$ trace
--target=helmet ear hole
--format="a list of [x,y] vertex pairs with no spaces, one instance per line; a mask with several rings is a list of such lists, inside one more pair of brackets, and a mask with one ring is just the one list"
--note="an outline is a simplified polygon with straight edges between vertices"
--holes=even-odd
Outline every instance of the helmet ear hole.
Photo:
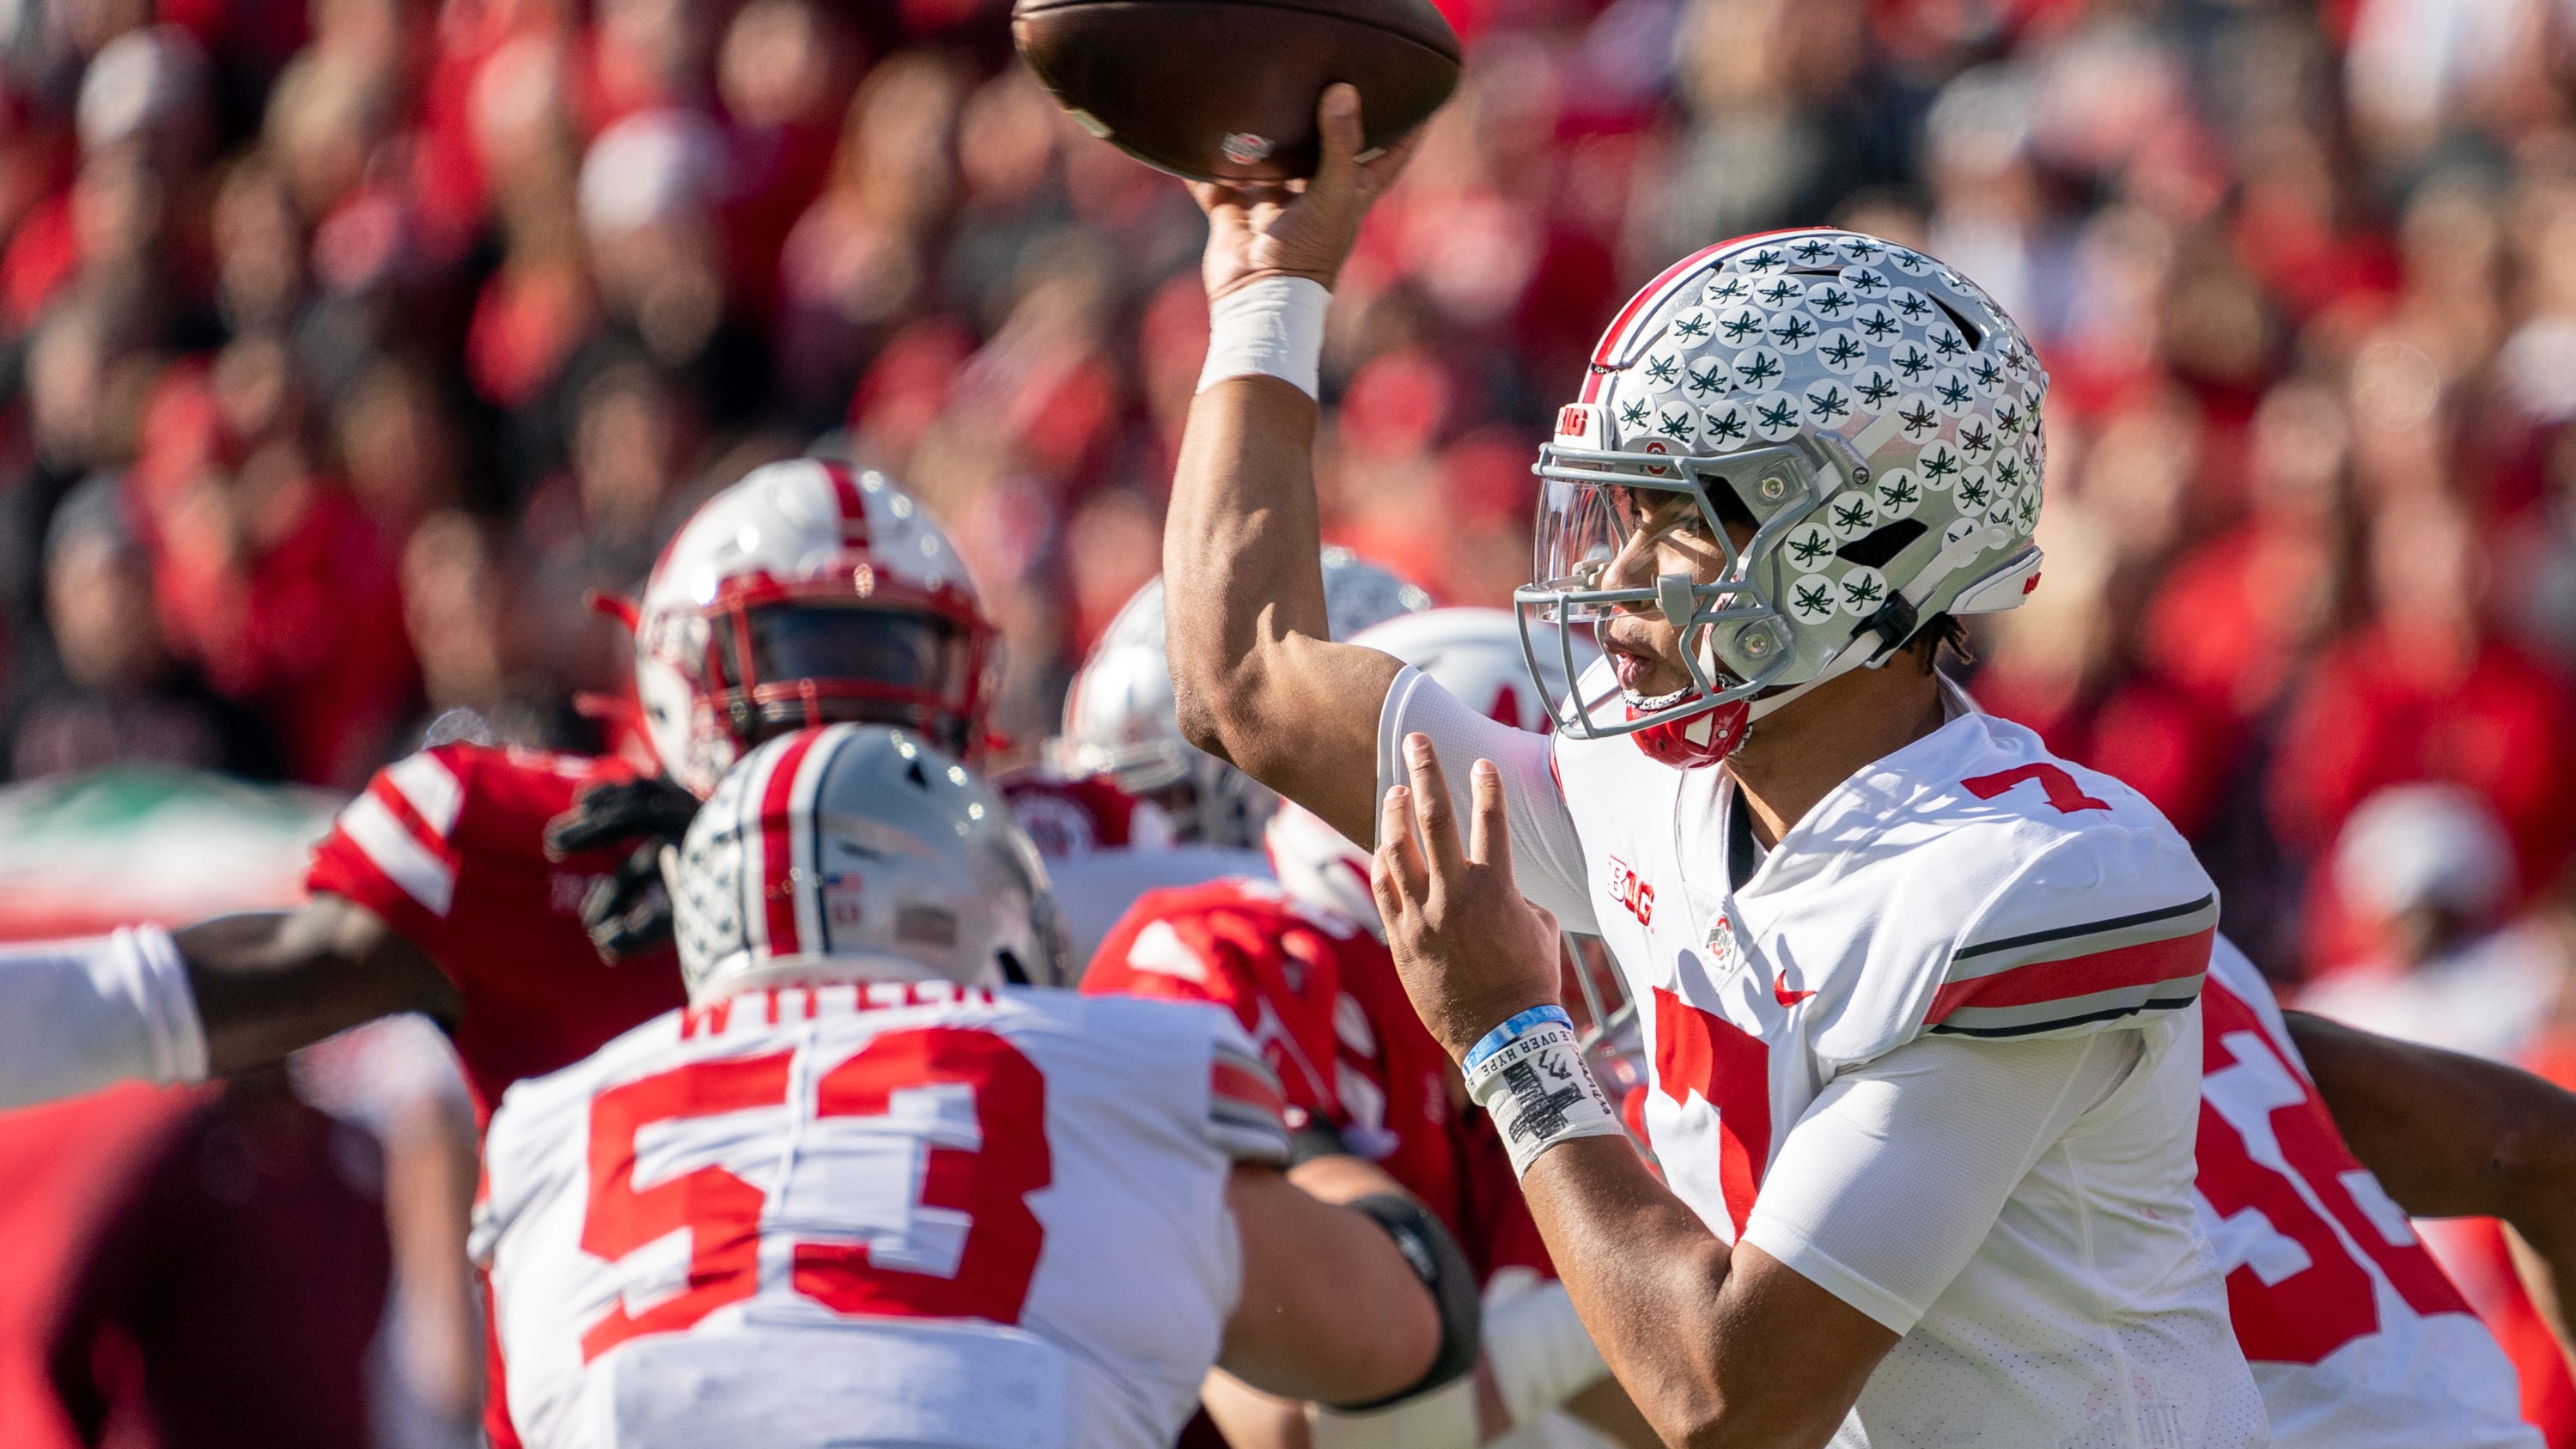
[[1927,525],[1917,519],[1901,519],[1883,526],[1863,537],[1841,547],[1835,552],[1838,558],[1870,568],[1882,569],[1906,547],[1927,532]]
[[1929,297],[1958,330],[1970,350],[1977,350],[1981,345],[1983,330],[1951,303],[1936,294]]

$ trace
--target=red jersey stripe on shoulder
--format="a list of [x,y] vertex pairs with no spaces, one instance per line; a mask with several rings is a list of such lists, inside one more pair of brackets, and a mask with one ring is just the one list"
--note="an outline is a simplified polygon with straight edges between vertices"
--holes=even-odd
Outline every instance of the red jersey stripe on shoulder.
[[450,762],[437,751],[421,751],[396,762],[379,772],[374,783],[386,784],[414,809],[420,822],[442,841],[452,838],[464,801],[464,784]]
[[[432,916],[444,919],[452,908],[458,869],[453,853],[421,824],[407,801],[379,780],[343,809],[335,824],[335,834],[348,843],[379,879],[392,885]],[[376,904],[360,896],[361,904]]]
[[1251,1107],[1274,1117],[1283,1117],[1286,1101],[1276,1082],[1265,1072],[1257,1070],[1230,1056],[1220,1055],[1214,1061],[1211,1074],[1211,1092],[1216,1100]]
[[2198,976],[2206,971],[2216,930],[2210,927],[2188,935],[2128,945],[2086,955],[2027,964],[1987,976],[1950,983],[1937,992],[1924,1018],[1927,1025],[1940,1022],[1959,1009],[2027,1006]]
[[763,917],[767,926],[769,950],[775,957],[801,951],[793,875],[795,829],[792,809],[798,777],[818,735],[810,732],[792,739],[776,758],[763,785],[761,809]]

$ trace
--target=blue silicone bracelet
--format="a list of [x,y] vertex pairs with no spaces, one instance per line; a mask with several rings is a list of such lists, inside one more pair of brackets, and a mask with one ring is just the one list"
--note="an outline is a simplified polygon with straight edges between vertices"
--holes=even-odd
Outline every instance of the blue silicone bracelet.
[[1572,1028],[1571,1018],[1560,1005],[1546,1004],[1526,1009],[1508,1018],[1481,1038],[1466,1055],[1462,1064],[1462,1073],[1471,1074],[1486,1060],[1528,1031],[1543,1023],[1554,1022]]

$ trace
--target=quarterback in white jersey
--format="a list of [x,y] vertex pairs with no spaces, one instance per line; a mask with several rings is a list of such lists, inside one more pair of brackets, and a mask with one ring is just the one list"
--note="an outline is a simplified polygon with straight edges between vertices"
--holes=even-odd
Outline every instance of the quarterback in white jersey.
[[[1667,1442],[1760,1446],[2249,1449],[2269,1435],[2191,1204],[2200,988],[2218,908],[2214,889],[2168,822],[2119,783],[2051,758],[2029,732],[1967,711],[1933,666],[1961,617],[2015,606],[2036,580],[2043,370],[2001,308],[1954,268],[1876,238],[1819,229],[1725,243],[1676,262],[1617,314],[1542,453],[1537,582],[1515,595],[1524,624],[1588,628],[1610,661],[1579,683],[1552,739],[1498,727],[1382,654],[1330,640],[1318,602],[1311,458],[1317,349],[1331,282],[1403,147],[1362,163],[1357,93],[1334,86],[1318,105],[1324,160],[1302,191],[1204,184],[1212,340],[1175,477],[1164,555],[1173,681],[1188,736],[1375,851],[1373,888],[1409,997],[1500,1127],[1559,1275],[1612,1371]],[[1557,924],[1601,934],[1647,1016],[1650,1139],[1669,1183],[1647,1170],[1585,1069],[1559,991]]]
[[1765,853],[1726,771],[1672,769],[1622,740],[1530,735],[1494,725],[1410,670],[1388,692],[1384,768],[1389,784],[1408,778],[1400,741],[1427,734],[1444,760],[1494,760],[1510,809],[1518,889],[1567,929],[1599,933],[1621,962],[1649,1043],[1648,1135],[1669,1185],[1720,1239],[1750,1243],[1899,1336],[1857,1400],[1847,1442],[1933,1446],[1972,1435],[2001,1445],[2114,1444],[2236,1444],[2263,1422],[2229,1331],[2223,1289],[2192,1223],[2190,1191],[2200,1075],[2198,1004],[2218,910],[2212,884],[2154,807],[2115,780],[2051,758],[2029,730],[1954,703],[1950,722],[1843,782]]
[[1229,1016],[1197,1005],[1074,995],[1039,860],[996,795],[913,735],[841,724],[764,744],[736,767],[667,862],[691,1005],[640,1026],[573,1067],[511,1087],[491,1122],[475,1249],[489,1272],[516,1430],[530,1449],[644,1449],[712,1444],[1159,1448],[1172,1442],[1213,1362],[1286,1391],[1382,1401],[1462,1371],[1474,1356],[1471,1282],[1464,1322],[1432,1300],[1442,1268],[1465,1265],[1426,1214],[1389,1198],[1327,1206],[1269,1171],[1289,1155],[1275,1080]]

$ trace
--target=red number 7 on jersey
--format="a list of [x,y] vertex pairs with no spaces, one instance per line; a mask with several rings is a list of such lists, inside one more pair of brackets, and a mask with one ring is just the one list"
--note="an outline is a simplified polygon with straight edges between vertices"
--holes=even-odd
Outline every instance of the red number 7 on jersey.
[[2109,802],[2087,795],[2069,773],[2058,765],[2043,762],[2020,766],[1992,774],[1962,780],[1961,786],[1980,799],[1991,799],[2024,782],[2035,779],[2041,782],[2049,805],[2062,814],[2091,809],[2110,810]]
[[[1043,1229],[1025,1198],[1051,1182],[1051,1156],[1044,1132],[1044,1081],[1035,1064],[999,1035],[969,1028],[935,1027],[885,1033],[820,1078],[814,1088],[816,1118],[887,1116],[897,1092],[948,1084],[971,1091],[978,1141],[972,1148],[927,1141],[916,1207],[968,1222],[952,1274],[878,1265],[867,1244],[794,1244],[792,1282],[796,1292],[847,1315],[972,1318],[1017,1323],[1043,1248]],[[585,1363],[632,1337],[687,1330],[716,1309],[756,1293],[765,1193],[719,1165],[702,1167],[641,1189],[634,1187],[638,1132],[651,1123],[782,1106],[788,1097],[792,1051],[693,1063],[609,1088],[592,1100],[589,1148],[589,1201],[580,1244],[586,1252],[611,1262],[673,1232],[688,1231],[691,1249],[684,1290],[637,1313],[618,1303],[581,1338]]]

